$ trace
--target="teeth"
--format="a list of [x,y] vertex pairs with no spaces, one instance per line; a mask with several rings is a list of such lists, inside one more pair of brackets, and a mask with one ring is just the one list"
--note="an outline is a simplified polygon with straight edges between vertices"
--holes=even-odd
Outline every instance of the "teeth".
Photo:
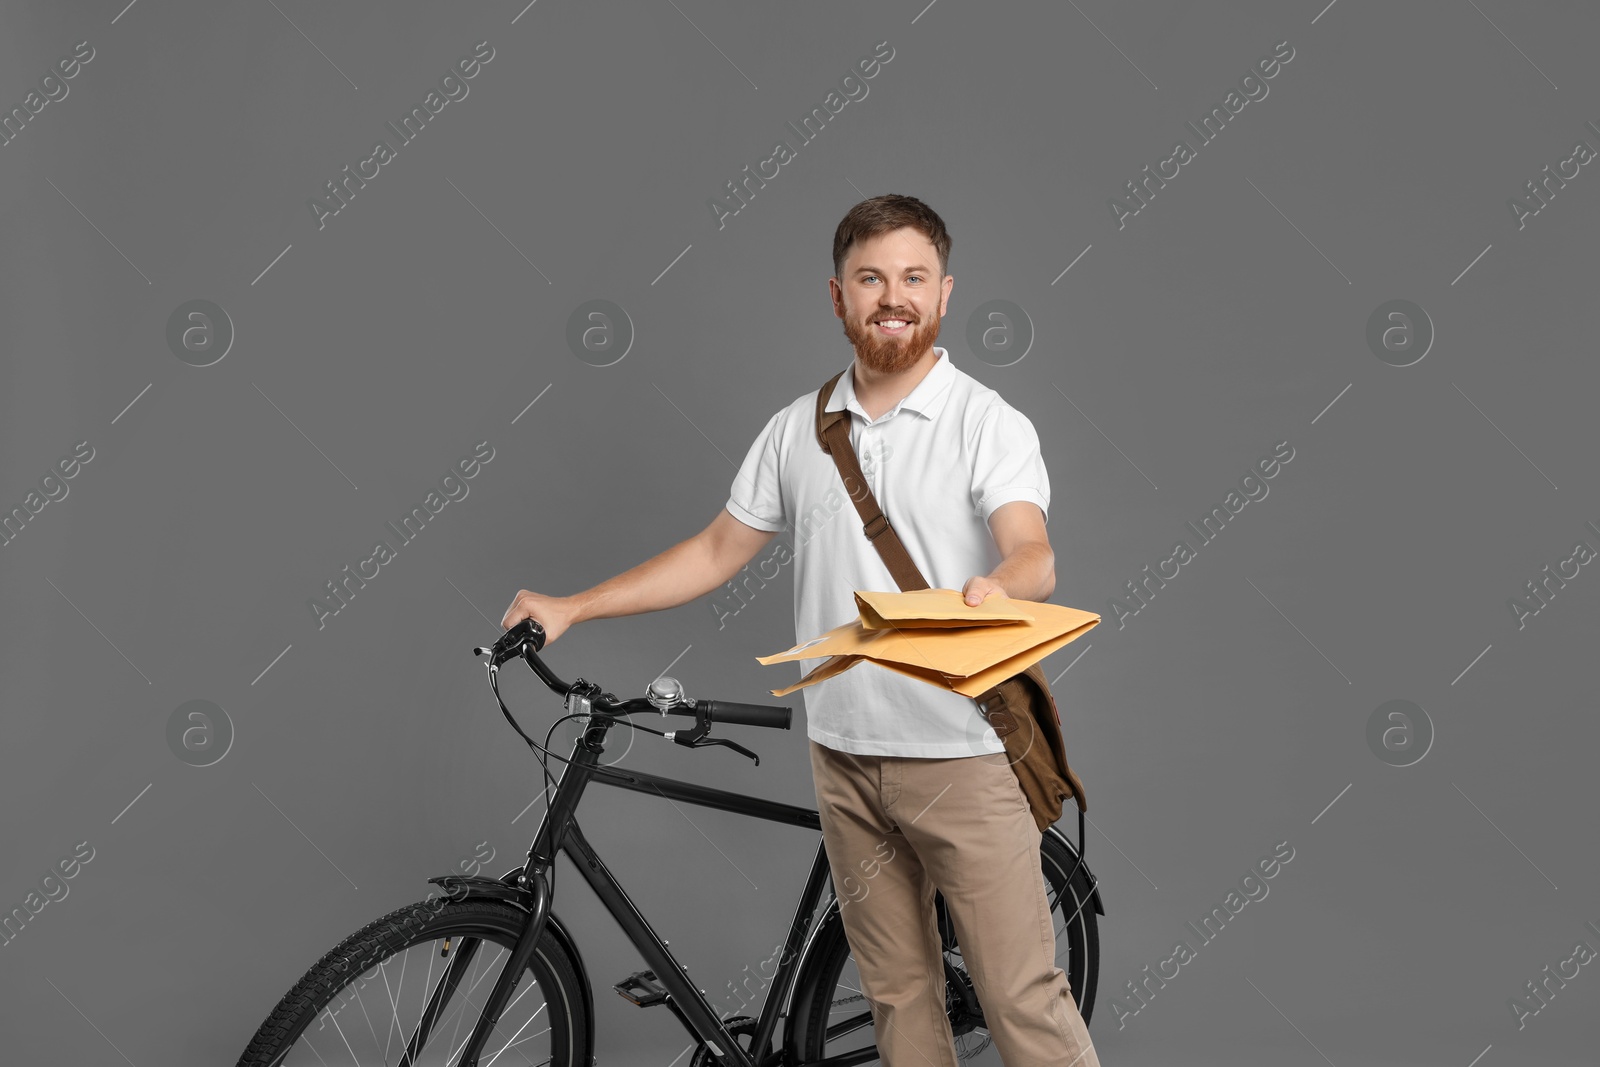
[[901,327],[907,324],[905,320],[898,320],[891,319],[887,320],[879,320],[879,324],[892,329]]

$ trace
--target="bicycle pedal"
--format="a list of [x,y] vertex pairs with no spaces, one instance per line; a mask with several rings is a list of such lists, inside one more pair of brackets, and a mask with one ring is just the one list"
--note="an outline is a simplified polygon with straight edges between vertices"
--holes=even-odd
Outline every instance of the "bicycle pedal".
[[669,995],[667,991],[656,983],[656,974],[651,970],[645,970],[631,975],[613,987],[621,996],[638,1007],[646,1007],[664,1003]]

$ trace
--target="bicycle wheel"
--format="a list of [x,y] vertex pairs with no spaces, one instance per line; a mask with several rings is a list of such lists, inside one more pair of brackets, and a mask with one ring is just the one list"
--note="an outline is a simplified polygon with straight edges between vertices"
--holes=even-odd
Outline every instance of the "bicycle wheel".
[[[437,898],[402,907],[360,929],[323,956],[286,994],[258,1030],[238,1062],[239,1067],[297,1067],[332,1063],[441,1065],[453,1063],[481,1014],[482,1006],[525,924],[525,912],[507,903],[479,900],[448,902]],[[522,982],[483,1049],[482,1064],[576,1067],[589,1064],[586,1007],[573,962],[550,932],[544,932]],[[402,1059],[411,1046],[411,1060]]]
[[[785,1043],[791,1063],[805,1063],[833,1057],[850,1057],[855,1064],[877,1061],[871,1015],[836,902],[820,923],[802,973],[798,977]],[[1041,873],[1055,925],[1056,963],[1066,973],[1081,1015],[1087,1025],[1093,1010],[1098,973],[1099,941],[1097,920],[1086,870],[1080,867],[1074,872],[1076,852],[1049,833],[1041,840]],[[946,1003],[959,1060],[971,1061],[991,1045],[975,992],[966,970],[941,894],[935,898],[945,957]]]

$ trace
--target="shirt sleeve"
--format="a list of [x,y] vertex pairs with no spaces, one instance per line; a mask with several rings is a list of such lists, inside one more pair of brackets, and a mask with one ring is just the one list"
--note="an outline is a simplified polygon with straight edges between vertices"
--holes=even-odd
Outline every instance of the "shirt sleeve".
[[732,484],[726,508],[736,519],[756,529],[767,531],[779,531],[787,527],[779,476],[779,428],[780,412],[774,414],[751,446]]
[[1030,420],[1018,410],[1003,402],[997,402],[981,419],[973,452],[973,471],[971,497],[975,513],[986,521],[1003,504],[1018,500],[1028,500],[1037,504],[1048,520],[1050,486],[1037,435]]

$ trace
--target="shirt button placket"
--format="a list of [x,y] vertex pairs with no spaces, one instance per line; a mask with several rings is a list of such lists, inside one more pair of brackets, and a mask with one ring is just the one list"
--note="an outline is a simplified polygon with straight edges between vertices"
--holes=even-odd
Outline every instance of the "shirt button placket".
[[876,488],[873,482],[873,470],[869,467],[865,458],[871,454],[871,445],[873,438],[873,423],[867,423],[863,428],[856,447],[858,461],[868,488],[876,495]]

